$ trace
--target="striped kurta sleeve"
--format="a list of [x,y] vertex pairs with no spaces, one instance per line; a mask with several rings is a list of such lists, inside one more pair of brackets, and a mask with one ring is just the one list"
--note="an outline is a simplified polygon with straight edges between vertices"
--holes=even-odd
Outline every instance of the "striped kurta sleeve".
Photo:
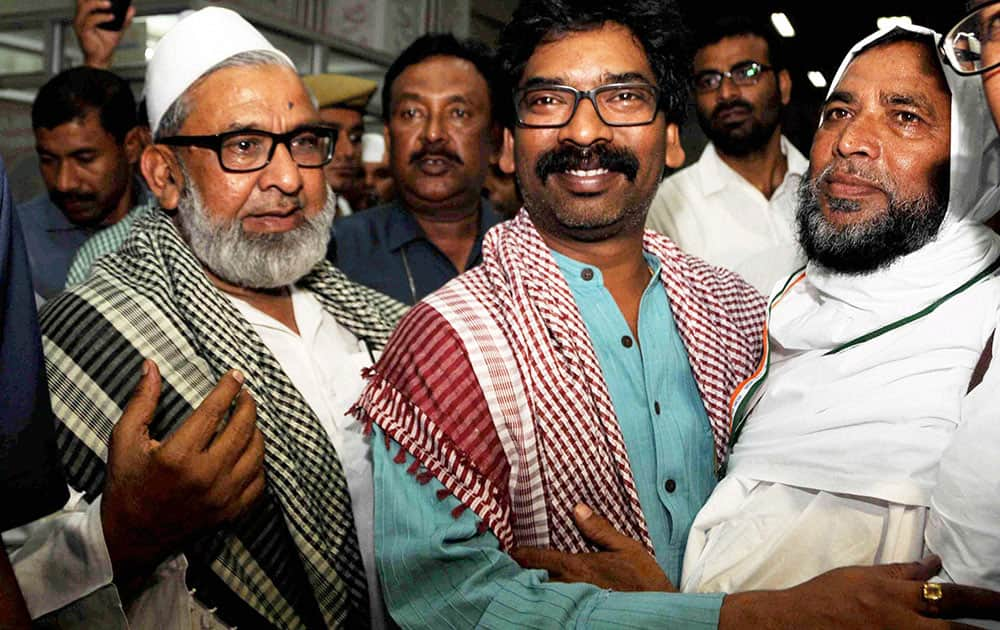
[[637,593],[612,592],[592,585],[548,582],[544,571],[522,569],[510,556],[502,552],[495,535],[478,527],[478,517],[467,509],[456,518],[451,512],[460,504],[452,494],[440,500],[437,495],[443,486],[435,479],[424,485],[406,471],[413,457],[400,464],[397,459],[401,447],[393,441],[384,449],[384,435],[376,428],[373,451],[376,506],[375,541],[377,560],[387,605],[395,621],[405,628],[569,628],[636,628],[663,627],[704,630],[716,628],[723,594]]

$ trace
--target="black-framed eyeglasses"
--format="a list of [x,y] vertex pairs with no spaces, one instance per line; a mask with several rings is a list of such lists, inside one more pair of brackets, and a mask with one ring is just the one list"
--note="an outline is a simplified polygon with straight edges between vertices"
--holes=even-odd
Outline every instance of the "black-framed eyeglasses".
[[946,62],[957,72],[962,75],[971,75],[980,74],[1000,66],[1000,0],[995,0],[984,4],[969,13],[954,26],[941,41],[939,52]]
[[283,143],[297,166],[305,168],[315,168],[325,166],[332,158],[337,138],[337,129],[320,126],[306,126],[281,134],[255,129],[240,130],[211,135],[179,135],[158,139],[156,143],[174,146],[191,146],[214,150],[222,169],[229,172],[251,172],[265,168],[270,162],[278,145]]
[[616,83],[603,85],[586,91],[563,85],[539,85],[519,89],[514,92],[514,102],[518,126],[530,128],[556,128],[565,126],[572,120],[582,99],[589,100],[603,123],[609,126],[636,126],[649,124],[654,120],[659,109],[659,88],[647,83]]
[[696,73],[692,80],[693,86],[697,92],[705,93],[718,90],[724,78],[729,78],[736,86],[749,86],[757,84],[764,72],[773,70],[773,67],[753,61],[746,61],[733,65],[729,71],[707,70]]

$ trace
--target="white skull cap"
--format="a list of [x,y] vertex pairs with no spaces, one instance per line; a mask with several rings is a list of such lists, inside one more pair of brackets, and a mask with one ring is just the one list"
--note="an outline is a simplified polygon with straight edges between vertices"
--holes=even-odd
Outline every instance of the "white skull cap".
[[155,135],[163,115],[176,99],[180,96],[208,70],[219,63],[239,53],[257,50],[271,51],[283,56],[294,69],[294,65],[286,54],[274,47],[259,31],[240,15],[232,10],[219,7],[207,7],[190,13],[169,30],[157,44],[147,66],[144,92],[151,131]]

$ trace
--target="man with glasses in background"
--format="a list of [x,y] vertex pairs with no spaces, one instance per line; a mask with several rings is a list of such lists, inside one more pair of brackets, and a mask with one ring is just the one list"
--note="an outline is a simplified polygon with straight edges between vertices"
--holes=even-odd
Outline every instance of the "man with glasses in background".
[[211,6],[184,18],[160,40],[148,64],[145,86],[153,143],[143,153],[141,169],[160,206],[137,221],[119,250],[98,260],[87,280],[52,300],[39,316],[62,461],[68,481],[89,503],[77,521],[63,524],[43,546],[27,546],[15,566],[31,615],[55,614],[92,593],[105,592],[105,605],[72,617],[83,627],[121,627],[123,609],[132,628],[383,627],[385,621],[373,563],[370,443],[345,412],[362,387],[361,372],[384,342],[405,307],[372,290],[352,283],[324,259],[336,207],[322,168],[333,156],[337,132],[324,124],[292,63],[236,12]]
[[[985,371],[981,381],[963,400],[961,421],[941,459],[937,485],[931,496],[931,507],[925,532],[926,548],[942,557],[942,579],[1000,590],[1000,462],[1000,364],[995,360],[1000,348],[1000,341],[994,329],[991,343],[984,352],[979,369]],[[995,125],[1000,128],[1000,1],[970,2],[970,12],[953,27],[941,41],[940,52],[945,61],[961,75],[981,75],[986,98]],[[1000,169],[1000,148],[995,143],[988,148],[984,161]]]
[[735,271],[766,295],[777,281],[792,271],[800,262],[794,229],[795,191],[808,162],[781,132],[781,115],[791,96],[791,77],[784,67],[780,44],[770,27],[745,16],[725,16],[697,31],[692,84],[699,124],[710,141],[696,163],[668,177],[660,186],[647,218],[647,227],[667,235],[683,250],[712,263]]

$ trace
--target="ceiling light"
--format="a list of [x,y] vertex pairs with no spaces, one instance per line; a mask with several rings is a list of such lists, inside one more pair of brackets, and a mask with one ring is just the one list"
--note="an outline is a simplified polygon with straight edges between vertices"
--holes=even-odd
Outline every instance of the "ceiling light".
[[912,19],[908,16],[892,16],[890,17],[881,17],[877,19],[877,26],[878,30],[887,29],[896,26],[907,26],[912,25]]
[[771,13],[771,19],[772,23],[780,35],[787,38],[795,37],[795,31],[788,18],[784,13]]
[[811,84],[817,88],[823,88],[827,86],[827,83],[822,73],[818,71],[810,71],[807,73],[807,77]]

